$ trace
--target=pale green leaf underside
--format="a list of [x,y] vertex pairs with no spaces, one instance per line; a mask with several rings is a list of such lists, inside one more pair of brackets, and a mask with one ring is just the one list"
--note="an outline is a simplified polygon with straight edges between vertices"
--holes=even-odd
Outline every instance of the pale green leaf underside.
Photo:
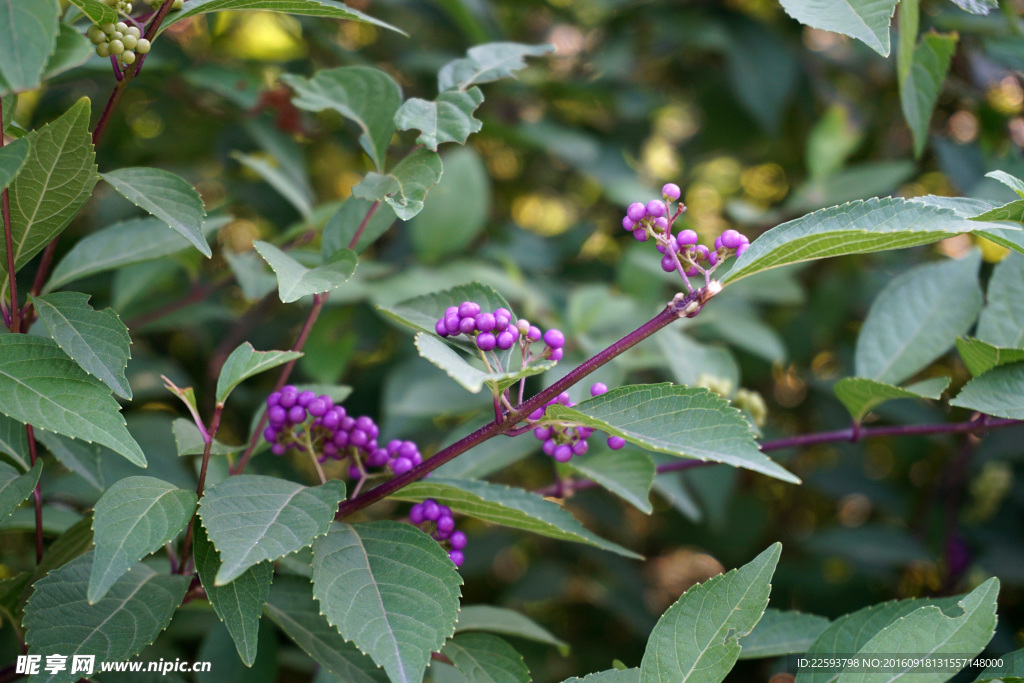
[[161,169],[140,167],[123,169],[101,174],[104,180],[125,198],[155,217],[165,222],[170,228],[184,237],[204,255],[210,257],[212,253],[202,230],[206,214],[203,202],[198,192],[186,181],[177,175]]
[[954,399],[950,401],[951,405],[978,411],[990,415],[1011,419],[1024,420],[1024,361],[1011,364],[999,366],[968,382]]
[[217,384],[216,399],[219,403],[223,403],[234,389],[242,382],[251,377],[301,357],[303,353],[295,351],[270,351],[262,352],[256,351],[249,342],[243,342],[226,359],[221,369]]
[[[971,198],[943,197],[932,195],[913,198],[911,201],[950,210],[956,215],[962,218],[985,223],[984,227],[975,230],[977,235],[989,241],[1020,253],[1024,253],[1024,234],[1019,225],[1009,222],[993,222],[983,221],[978,217],[993,209],[997,208],[995,204],[989,201]],[[989,177],[995,176],[990,172]]]
[[267,560],[274,560],[311,544],[316,537],[326,533],[346,490],[343,481],[332,480],[318,487],[306,487],[280,478],[258,475],[238,475],[227,478],[205,493],[200,503],[199,515],[210,539],[220,555],[222,564],[215,578],[215,585],[222,586],[243,574],[249,567]]
[[115,23],[119,20],[118,15],[114,8],[106,4],[100,0],[70,0],[72,4],[78,6],[87,17],[95,24]]
[[146,457],[128,432],[117,403],[106,386],[86,373],[51,340],[31,335],[0,335],[0,412],[26,424],[74,438],[107,446],[140,467],[146,467]]
[[442,651],[452,662],[460,673],[474,683],[530,683],[531,679],[529,670],[520,654],[510,645],[499,637],[484,633],[465,633],[456,636],[447,642]]
[[998,9],[998,0],[952,0],[952,2],[964,10],[974,14],[987,15],[993,9]]
[[987,668],[981,673],[977,683],[1002,677],[1006,677],[1009,683],[1011,678],[1013,679],[1012,683],[1019,683],[1019,679],[1024,677],[1024,649],[1019,649],[1001,656],[1002,664],[997,664]]
[[582,678],[574,677],[565,680],[563,683],[639,683],[640,679],[640,668],[631,668],[629,669],[612,669],[600,672],[590,674]]
[[22,92],[36,88],[40,83],[40,78],[54,48],[59,27],[58,22],[59,4],[54,0],[0,0],[0,95],[9,92]]
[[643,559],[639,555],[590,532],[564,508],[537,495],[522,489],[476,480],[446,479],[434,476],[413,483],[396,492],[392,497],[399,500],[417,501],[432,498],[451,507],[454,512],[492,523],[527,531],[555,539],[588,544],[634,559]]
[[921,381],[905,387],[899,387],[886,383],[864,378],[845,378],[838,381],[833,388],[836,395],[851,414],[854,421],[859,422],[874,408],[889,400],[904,398],[924,398],[937,400],[950,383],[950,377],[938,377]]
[[371,658],[358,650],[355,645],[346,641],[326,620],[313,596],[312,585],[308,579],[286,575],[277,577],[271,589],[265,612],[296,644],[319,664],[346,683],[386,683],[387,677],[382,669],[378,668]]
[[986,304],[980,315],[976,334],[977,338],[994,346],[1008,348],[1024,348],[1024,255],[1011,253],[995,267],[986,292]]
[[96,551],[87,592],[88,603],[94,604],[104,597],[113,585],[141,559],[175,538],[185,527],[195,511],[197,499],[195,492],[180,489],[169,483],[152,477],[131,476],[114,483],[96,504],[93,519],[93,534]]
[[570,470],[585,478],[592,480],[637,508],[646,514],[651,514],[652,510],[649,496],[656,474],[656,467],[650,456],[645,453],[631,452],[617,452],[603,447],[594,447],[592,440],[591,450],[583,457],[574,458],[566,465]]
[[[192,420],[184,418],[176,418],[171,425],[177,449],[178,456],[201,455],[206,447],[201,434]],[[211,446],[210,455],[226,455],[236,453],[245,449],[244,445],[233,446],[224,444],[220,441],[214,440]]]
[[394,210],[397,216],[403,220],[409,220],[422,210],[428,190],[439,182],[443,170],[440,156],[435,152],[421,147],[413,151],[386,174],[371,172],[366,175],[361,182],[352,188],[353,196],[373,201],[385,200]]
[[346,249],[341,249],[320,266],[311,269],[307,268],[280,249],[266,242],[256,240],[254,244],[255,249],[271,267],[277,276],[279,295],[282,302],[290,303],[307,296],[331,291],[346,283],[355,271],[358,259],[353,251]]
[[391,521],[379,521],[353,525],[335,522],[327,535],[314,541],[313,592],[326,618],[342,635],[384,668],[393,683],[420,683],[430,658],[452,634],[457,617],[462,580],[446,553],[435,540],[412,525]]
[[241,575],[224,586],[215,586],[214,579],[220,568],[220,559],[201,524],[196,524],[193,532],[195,565],[206,594],[219,618],[223,622],[236,646],[240,658],[246,666],[251,667],[256,660],[260,617],[268,598],[274,571],[272,563],[264,562],[252,566]]
[[741,650],[740,659],[763,658],[805,653],[814,642],[829,625],[829,620],[825,617],[793,611],[784,611],[768,608],[753,631],[740,640]]
[[801,23],[818,29],[840,33],[860,40],[883,56],[888,56],[890,51],[889,26],[898,0],[781,0],[782,6],[789,15]]
[[433,333],[421,333],[415,336],[415,345],[421,356],[442,370],[464,388],[473,393],[479,393],[486,384],[500,391],[522,378],[544,373],[555,365],[556,361],[542,360],[532,362],[525,368],[515,371],[502,373],[498,372],[489,373],[474,366]]
[[128,330],[115,311],[111,307],[97,312],[89,304],[90,295],[77,292],[58,292],[32,298],[35,308],[50,335],[58,344],[82,369],[102,382],[118,395],[128,400],[132,399],[132,391],[124,374],[131,355],[130,350],[131,341]]
[[439,92],[455,89],[464,91],[474,85],[506,78],[514,77],[516,72],[526,67],[525,58],[529,56],[542,56],[555,50],[551,44],[533,45],[509,42],[494,42],[476,46],[467,50],[467,57],[458,59],[448,63],[438,73]]
[[309,194],[308,189],[298,185],[288,175],[270,161],[255,155],[238,152],[233,152],[231,156],[244,166],[260,176],[290,203],[302,216],[307,221],[311,220],[313,215],[313,199]]
[[482,91],[476,86],[466,91],[455,91],[443,92],[433,101],[411,98],[404,103],[395,114],[395,124],[400,131],[414,129],[422,132],[415,142],[436,151],[440,144],[450,142],[464,144],[471,134],[479,131],[484,123],[472,115],[484,99]]
[[748,564],[690,588],[662,615],[649,638],[640,669],[640,683],[713,683],[723,680],[738,659],[741,648],[739,639],[752,631],[762,616],[768,603],[772,577],[781,552],[781,544],[775,543]]
[[42,472],[42,462],[40,459],[26,474],[21,474],[14,468],[0,461],[0,522],[6,520],[14,510],[32,494]]
[[30,142],[27,137],[8,143],[0,149],[0,190],[6,189],[20,171],[29,156]]
[[545,417],[583,424],[623,438],[646,449],[707,462],[717,462],[754,471],[792,483],[800,483],[799,479],[763,454],[756,443],[748,422],[728,401],[705,389],[666,384],[623,386],[570,408],[556,404],[547,408]]
[[996,367],[1024,360],[1024,349],[996,347],[980,340],[968,337],[957,338],[956,344],[959,354],[973,377],[977,377]]
[[527,617],[513,610],[489,605],[462,606],[455,629],[456,633],[476,631],[484,631],[522,638],[558,647],[564,655],[568,653],[568,644],[554,636],[550,632]]
[[[128,660],[149,645],[169,623],[184,596],[190,581],[189,577],[156,572],[145,564],[136,565],[113,585],[102,600],[93,605],[89,605],[86,594],[94,553],[88,552],[53,570],[37,582],[25,610],[26,637],[30,654],[67,656],[69,663],[74,655],[95,655],[97,661],[115,662]],[[77,680],[82,674],[71,674],[70,667],[54,675],[43,674],[33,678],[48,683],[63,683]]]
[[1024,180],[1000,170],[996,170],[986,174],[986,177],[994,179],[1002,183],[1011,189],[1024,199]]
[[48,62],[43,75],[43,81],[54,78],[65,72],[82,65],[95,54],[95,46],[75,27],[62,22],[56,43],[55,49]]
[[930,120],[956,48],[958,37],[956,33],[946,34],[928,33],[923,36],[914,51],[911,65],[906,77],[900,81],[900,95],[904,116],[910,127],[913,136],[915,155],[920,156],[927,140]]
[[197,15],[219,11],[260,10],[280,12],[289,14],[347,20],[352,20],[369,23],[404,34],[401,30],[350,7],[339,0],[190,0],[187,7],[179,11],[172,11],[160,28],[161,32],[181,21]]

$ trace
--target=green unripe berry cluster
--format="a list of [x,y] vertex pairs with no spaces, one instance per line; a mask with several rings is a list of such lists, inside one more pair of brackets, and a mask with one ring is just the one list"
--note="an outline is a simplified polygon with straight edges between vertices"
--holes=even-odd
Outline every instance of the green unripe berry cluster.
[[102,0],[105,5],[113,7],[118,12],[126,15],[131,13],[133,9],[132,3],[127,0]]
[[151,42],[142,37],[140,29],[122,22],[114,24],[94,25],[88,29],[87,36],[96,47],[96,53],[101,57],[117,56],[121,66],[127,66],[135,63],[138,55],[143,55],[149,52],[151,48]]

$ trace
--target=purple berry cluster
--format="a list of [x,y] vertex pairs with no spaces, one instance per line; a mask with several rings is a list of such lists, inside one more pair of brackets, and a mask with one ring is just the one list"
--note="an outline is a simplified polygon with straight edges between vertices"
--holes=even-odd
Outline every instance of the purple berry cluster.
[[433,527],[432,537],[440,543],[447,542],[450,549],[448,554],[450,558],[457,567],[461,566],[465,560],[463,551],[467,543],[467,537],[463,532],[455,530],[455,523],[452,511],[448,506],[439,504],[433,499],[426,499],[422,502],[413,505],[409,513],[409,519],[411,523],[430,533],[430,527]]
[[[587,440],[595,430],[593,428],[579,425],[553,424],[536,426],[533,430],[534,437],[544,442],[542,448],[545,453],[559,462],[567,462],[575,456],[581,456],[587,453],[589,448]],[[558,404],[568,407],[574,406],[567,393],[563,392],[556,397],[547,402],[543,408],[539,408],[529,415],[529,420],[536,422],[543,420],[547,406]],[[608,446],[615,451],[620,449],[627,443],[621,437],[612,436],[607,439]],[[593,397],[605,393],[608,389],[606,385],[600,382],[592,385],[590,392]]]
[[348,471],[352,478],[364,477],[364,468],[388,467],[394,474],[403,474],[423,461],[415,442],[392,440],[384,447],[378,446],[379,428],[369,416],[351,417],[343,406],[336,406],[328,395],[317,396],[313,391],[300,391],[290,384],[278,392],[271,393],[267,399],[269,425],[262,434],[275,455],[284,455],[290,447],[305,450],[311,447],[321,463],[329,459],[342,460],[352,456],[353,462]]
[[553,328],[542,334],[541,330],[523,318],[513,322],[513,317],[509,309],[499,308],[492,313],[483,311],[480,305],[474,302],[466,301],[457,306],[447,308],[443,317],[435,323],[435,332],[442,337],[457,336],[462,334],[475,339],[476,346],[482,351],[503,350],[511,349],[518,342],[524,351],[531,343],[543,340],[547,346],[541,356],[556,361],[562,358],[565,338],[562,332]]
[[749,246],[749,239],[734,229],[725,230],[714,242],[714,251],[698,243],[699,239],[695,231],[686,229],[673,236],[672,230],[675,220],[685,211],[685,207],[680,201],[673,210],[672,204],[679,199],[681,192],[679,186],[669,182],[662,189],[662,200],[652,200],[646,204],[639,202],[631,204],[622,220],[622,227],[631,232],[637,241],[646,241],[651,237],[655,237],[658,251],[662,254],[661,267],[666,272],[677,272],[691,278],[701,274],[709,275],[717,265],[732,255],[741,256]]

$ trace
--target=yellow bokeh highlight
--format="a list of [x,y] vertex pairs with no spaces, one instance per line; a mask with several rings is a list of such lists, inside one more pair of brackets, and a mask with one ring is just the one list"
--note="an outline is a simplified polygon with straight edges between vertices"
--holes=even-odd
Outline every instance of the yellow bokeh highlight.
[[217,15],[215,32],[221,39],[220,45],[229,54],[238,58],[268,61],[287,61],[305,56],[307,49],[302,37],[301,24],[293,17],[281,13],[257,11],[245,12],[224,12]]
[[788,191],[788,184],[784,171],[781,166],[775,163],[766,163],[749,168],[742,173],[740,181],[746,196],[753,201],[767,203],[774,203],[783,199]]
[[1015,116],[1024,112],[1024,91],[1017,77],[1011,75],[1004,78],[995,86],[986,91],[986,99],[990,106],[1001,114],[1008,116]]
[[517,198],[512,204],[512,216],[514,221],[523,228],[543,236],[553,236],[563,233],[572,225],[575,212],[569,202],[560,198],[531,193]]

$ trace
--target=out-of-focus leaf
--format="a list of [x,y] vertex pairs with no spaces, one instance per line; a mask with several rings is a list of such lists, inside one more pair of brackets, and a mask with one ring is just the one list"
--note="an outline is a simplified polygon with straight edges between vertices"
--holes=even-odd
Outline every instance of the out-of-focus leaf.
[[833,388],[837,397],[850,412],[855,422],[860,422],[867,413],[877,406],[889,400],[904,398],[925,398],[937,400],[950,383],[950,377],[937,377],[912,384],[906,387],[899,387],[879,381],[863,378],[845,378],[838,381]]
[[283,251],[271,244],[256,240],[254,244],[255,248],[277,274],[279,295],[282,302],[287,303],[298,301],[302,297],[331,291],[347,282],[355,271],[358,259],[353,250],[341,249],[326,260],[323,265],[312,268],[307,268]]
[[0,0],[0,93],[21,92],[34,89],[38,86],[46,64],[55,47],[59,29],[58,18],[60,7],[56,0],[35,0],[29,3],[22,0]]
[[793,611],[784,611],[768,608],[762,618],[748,635],[740,639],[741,650],[740,659],[763,658],[805,653],[829,625],[829,620],[825,617]]
[[422,211],[427,193],[440,180],[442,173],[442,163],[439,155],[425,148],[417,148],[385,174],[373,172],[368,173],[360,183],[351,189],[353,196],[373,201],[385,200],[402,220],[408,220]]
[[884,57],[888,57],[890,50],[889,26],[898,0],[781,0],[782,6],[789,15],[801,23],[818,29],[840,33],[860,40]]
[[455,60],[445,65],[438,74],[438,89],[442,92],[455,89],[464,91],[475,85],[515,76],[516,72],[526,67],[525,58],[529,56],[542,56],[554,50],[552,45],[532,45],[504,42],[496,42],[476,46],[468,50],[467,57]]
[[482,128],[483,123],[474,117],[474,112],[484,100],[483,94],[477,86],[465,91],[450,91],[440,93],[434,102],[412,97],[404,103],[395,114],[395,123],[399,130],[408,130],[413,129],[421,131],[420,135],[415,142],[436,151],[440,144],[447,142],[465,143],[469,136]]
[[412,242],[420,258],[429,262],[436,262],[447,255],[462,252],[480,233],[487,221],[491,207],[491,190],[488,171],[481,157],[472,147],[454,149],[444,155],[444,173],[440,181],[431,191],[423,209],[410,223]]
[[923,36],[914,51],[912,63],[906,76],[900,83],[900,94],[904,116],[913,134],[915,155],[919,157],[923,151],[928,135],[929,122],[943,84],[945,80],[958,39],[957,33],[946,34],[928,33]]

